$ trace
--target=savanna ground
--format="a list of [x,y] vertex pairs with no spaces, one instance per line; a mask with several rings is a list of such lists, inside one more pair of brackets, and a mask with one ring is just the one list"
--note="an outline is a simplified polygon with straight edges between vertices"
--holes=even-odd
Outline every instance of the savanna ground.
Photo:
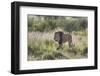
[[[88,38],[86,37],[88,37],[87,22],[87,17],[72,17],[56,16],[43,16],[35,15],[37,16],[32,15],[28,15],[28,61],[39,60],[48,60],[65,59],[76,59],[87,58],[88,56],[88,46],[87,42]],[[67,33],[71,34],[72,38],[72,40],[73,46],[71,47],[68,46],[68,42],[64,43],[63,45],[63,49],[61,49],[57,50],[58,44],[59,43],[54,40],[54,33],[58,31],[61,31],[67,34]]]

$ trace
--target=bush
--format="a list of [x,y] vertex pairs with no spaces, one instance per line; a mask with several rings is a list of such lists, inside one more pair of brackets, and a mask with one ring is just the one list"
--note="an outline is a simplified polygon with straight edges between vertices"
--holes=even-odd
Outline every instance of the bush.
[[28,31],[34,31],[47,32],[53,30],[58,27],[65,29],[63,30],[69,32],[75,31],[78,31],[87,29],[87,17],[71,17],[57,16],[40,16],[28,15]]

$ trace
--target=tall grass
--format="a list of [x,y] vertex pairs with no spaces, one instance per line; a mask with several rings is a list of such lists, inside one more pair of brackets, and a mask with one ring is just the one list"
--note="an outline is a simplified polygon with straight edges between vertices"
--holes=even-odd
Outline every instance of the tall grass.
[[77,44],[76,44],[71,47],[69,47],[67,41],[64,45],[63,43],[63,49],[61,49],[57,50],[58,46],[59,46],[58,43],[53,40],[48,38],[49,39],[42,39],[36,38],[32,40],[28,40],[28,59],[29,61],[34,60],[47,60],[62,59],[73,59],[78,58],[87,57],[87,47],[86,40],[83,40]]

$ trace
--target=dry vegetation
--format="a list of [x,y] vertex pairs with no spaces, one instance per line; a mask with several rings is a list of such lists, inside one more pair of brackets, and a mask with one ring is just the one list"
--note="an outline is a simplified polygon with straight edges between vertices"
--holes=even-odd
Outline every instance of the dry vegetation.
[[[74,59],[87,58],[88,56],[87,57],[88,51],[87,36],[87,27],[83,28],[79,27],[80,28],[82,29],[80,30],[78,30],[78,27],[71,28],[71,31],[69,26],[69,30],[67,31],[63,28],[59,26],[61,28],[58,28],[58,26],[55,27],[52,25],[58,25],[54,23],[53,22],[51,26],[53,26],[53,28],[48,26],[48,29],[47,26],[43,28],[42,27],[43,24],[46,24],[47,21],[43,23],[44,19],[42,22],[39,20],[40,21],[36,23],[36,21],[34,21],[33,22],[32,17],[34,18],[34,16],[32,16],[31,19],[27,19],[30,20],[32,20],[32,24],[30,21],[27,22],[29,23],[28,26],[29,27],[28,30],[29,30],[28,33],[28,61],[37,60],[48,60],[63,59]],[[54,42],[54,34],[57,30],[58,32],[59,30],[65,32],[65,33],[69,33],[73,36],[72,37],[73,46],[69,48],[68,43],[69,42],[64,43],[63,48],[64,49],[61,49],[57,50],[58,44],[55,40]],[[69,23],[64,23],[68,28],[67,24],[71,24]],[[74,19],[72,17],[72,22],[74,21],[74,23],[75,23]],[[57,19],[52,20],[54,19],[52,19],[51,23],[53,21]],[[61,19],[60,17],[60,20],[63,20],[63,18]],[[51,17],[47,17],[45,18],[49,18]],[[55,21],[58,23],[60,22]],[[83,25],[86,26],[86,25],[87,24]],[[39,16],[42,17],[44,16]],[[71,23],[71,18],[70,21]],[[63,27],[65,27],[64,25]],[[74,26],[70,26],[72,27]],[[40,25],[41,23],[41,26]]]

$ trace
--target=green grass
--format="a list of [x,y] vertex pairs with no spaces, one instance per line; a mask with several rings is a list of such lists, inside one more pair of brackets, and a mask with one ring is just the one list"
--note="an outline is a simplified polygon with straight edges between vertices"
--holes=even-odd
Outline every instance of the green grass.
[[85,57],[87,53],[87,44],[84,42],[80,42],[78,46],[76,43],[76,45],[69,48],[68,44],[64,44],[63,47],[63,49],[61,49],[57,50],[58,44],[58,43],[52,40],[47,39],[41,40],[43,39],[35,39],[32,41],[28,42],[28,59],[29,61],[34,60],[47,60],[62,59],[74,59],[76,57],[77,59],[77,55],[81,55],[80,56],[81,59],[84,55]]
[[87,29],[85,30],[81,31],[83,30],[79,31],[73,31],[72,33],[75,35],[86,36],[87,36],[88,32],[87,34]]

